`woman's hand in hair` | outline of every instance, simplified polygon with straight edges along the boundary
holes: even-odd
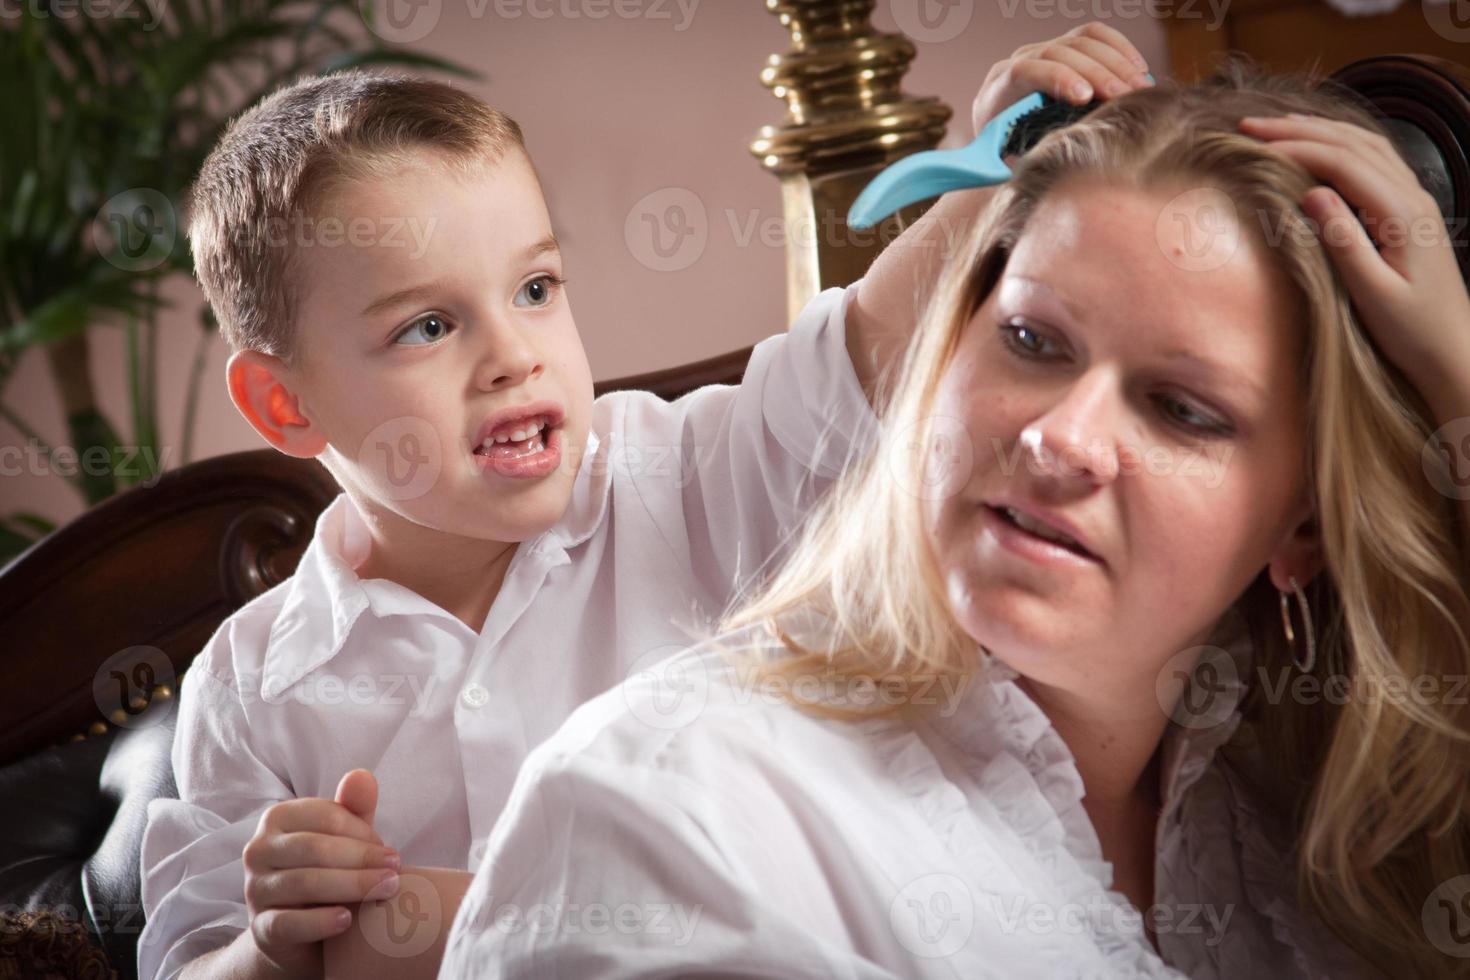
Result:
[[[1022,97],[1038,91],[1064,102],[1082,105],[1095,99],[1106,100],[1152,84],[1145,75],[1149,66],[1133,44],[1119,30],[1100,22],[1088,22],[1055,39],[1021,46],[1008,58],[994,64],[987,75],[972,105],[972,120],[976,135],[994,117]]]
[[[1270,142],[1272,147],[1298,162],[1326,185],[1310,189],[1301,205],[1336,266],[1362,322],[1386,357],[1409,378],[1430,402],[1447,402],[1470,393],[1450,390],[1470,382],[1470,298],[1437,203],[1389,140],[1352,123],[1319,117],[1289,116],[1242,119],[1241,130]]]

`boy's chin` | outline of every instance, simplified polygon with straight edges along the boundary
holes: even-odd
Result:
[[[547,480],[532,493],[498,500],[483,496],[467,503],[457,503],[446,512],[441,508],[439,527],[459,535],[488,541],[515,542],[530,540],[550,529],[562,520],[570,504],[571,488]]]

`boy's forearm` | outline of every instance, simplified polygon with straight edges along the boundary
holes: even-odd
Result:
[[[275,969],[261,957],[248,930],[237,935],[230,944],[202,955],[189,962],[179,974],[179,980],[286,980],[286,975]]]
[[[938,200],[922,216],[884,249],[869,268],[849,308],[847,319],[847,346],[856,374],[871,402],[874,397],[874,387],[880,373],[902,353],[949,257],[961,248],[996,187],[986,187],[948,192]]]
[[[390,899],[366,903],[355,912],[353,925],[344,933],[324,942],[325,979],[360,980],[365,977],[388,976],[405,980],[433,980],[437,976],[453,920],[474,876],[468,871],[446,868],[404,867],[400,874],[400,891]]]

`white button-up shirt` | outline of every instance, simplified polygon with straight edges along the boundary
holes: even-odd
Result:
[[[830,683],[816,676],[776,685],[732,668],[742,650],[781,656],[781,646],[755,626],[672,657],[585,705],[528,760],[454,921],[439,975],[442,980],[604,980],[698,975],[819,980],[1132,978],[1301,980],[1380,977],[1296,901],[1293,859],[1250,785],[1238,750],[1226,761],[1218,750],[1236,735],[1253,650],[1242,618],[1226,618],[1213,637],[1221,658],[1204,702],[1175,713],[1163,742],[1154,906],[1141,911],[1112,887],[1113,871],[1082,803],[1084,786],[1068,745],[1003,664],[985,656],[985,669],[964,680],[936,678],[913,689],[918,712],[850,721],[793,707],[783,696],[869,707],[884,703],[883,689]],[[807,648],[824,649],[831,637],[804,635]],[[1143,930],[1144,912],[1157,933],[1157,952]]]
[[[182,678],[173,760],[179,799],[153,801],[142,850],[142,895],[147,924],[139,939],[139,977],[172,977],[187,961],[229,942],[248,925],[241,852],[270,804],[298,797],[333,797],[342,774],[358,766],[373,770],[381,788],[373,827],[411,865],[474,869],[522,762],[579,704],[704,635],[739,588],[782,557],[802,516],[876,432],[876,420],[847,355],[844,317],[857,285],[826,290],[810,302],[789,331],[758,343],[740,386],[708,386],[670,403],[645,392],[614,392],[599,398],[568,510],[554,527],[518,547],[480,633],[402,585],[355,575],[370,543],[361,516],[344,494],[327,506],[295,574],[223,622]]]

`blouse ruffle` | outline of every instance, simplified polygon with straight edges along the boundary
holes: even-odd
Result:
[[[1158,941],[1165,961],[1147,940],[1140,913],[1113,885],[1113,871],[1083,804],[1085,789],[1073,754],[1040,707],[1018,686],[1016,671],[981,650],[981,669],[970,678],[956,711],[921,722],[953,745],[981,798],[993,807],[1019,849],[1051,873],[1056,900],[1103,908],[1115,929],[1089,924],[1107,976],[1351,978],[1379,976],[1295,901],[1295,856],[1280,832],[1252,802],[1245,783],[1218,753],[1237,733],[1252,666],[1252,648],[1245,620],[1231,612],[1211,636],[1211,672],[1212,720],[1176,715],[1168,726],[1161,751],[1163,804],[1156,843],[1155,905],[1194,911],[1189,927],[1159,931]],[[880,751],[892,779],[905,790],[915,808],[958,857],[988,849],[975,835],[996,833],[975,811],[971,799],[945,775],[933,751],[909,720],[876,719],[865,723],[870,737],[889,740]]]
[[[1112,889],[1113,866],[1102,856],[1100,842],[1082,803],[1085,788],[1070,750],[1040,708],[1015,684],[1016,673],[993,658],[983,658],[982,671],[972,676],[956,710],[943,719],[929,719],[927,724],[962,751],[963,764],[981,800],[993,807],[994,821],[974,809],[973,801],[944,774],[933,750],[909,720],[878,719],[866,723],[892,778],[929,826],[933,827],[961,865],[975,854],[1015,853],[1027,856],[1050,875],[1030,897],[1054,909],[1069,905],[1096,912],[1086,919],[1087,932],[1097,956],[1084,975],[1102,977],[1181,977],[1150,946],[1137,913],[1123,894]],[[1038,945],[1036,957],[1057,956],[1057,975],[1080,975],[1072,952]],[[994,838],[1001,832],[1010,838],[1002,843]]]

